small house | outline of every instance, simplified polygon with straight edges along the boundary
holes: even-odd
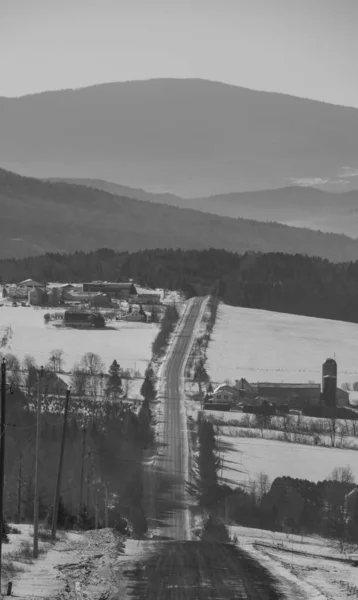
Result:
[[[212,398],[212,403],[215,404],[223,403],[226,404],[228,403],[233,405],[238,402],[240,398],[240,394],[239,390],[232,386],[227,384],[221,384],[213,391]]]

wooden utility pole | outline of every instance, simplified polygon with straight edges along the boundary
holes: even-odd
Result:
[[[33,557],[36,558],[38,557],[38,536],[39,514],[39,460],[40,438],[40,428],[41,406],[41,386],[43,374],[43,367],[41,367],[38,376],[37,410],[37,418],[36,441],[35,471],[35,482],[34,505],[34,532],[33,553]]]
[[[5,451],[5,439],[6,417],[6,363],[4,358],[1,365],[1,392],[0,435],[1,436],[0,443],[0,594],[1,592],[1,577],[2,555],[2,537],[4,525],[3,514],[3,505],[4,483],[5,457],[4,455]]]
[[[58,514],[62,472],[63,460],[65,444],[68,412],[68,408],[70,395],[70,389],[67,388],[66,395],[63,426],[61,444],[59,460],[57,480],[55,492],[54,503],[53,515],[52,522],[52,531],[51,533],[52,539],[56,539],[57,520]]]
[[[84,476],[85,455],[86,443],[86,426],[84,426],[82,432],[82,448],[81,465],[80,486],[80,493],[79,502],[78,517],[79,517],[83,502],[83,498]],[[86,480],[86,484],[87,486],[87,482]]]
[[[105,528],[108,528],[108,485],[106,482],[105,487]]]

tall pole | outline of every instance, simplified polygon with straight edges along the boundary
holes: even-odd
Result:
[[[84,463],[85,459],[86,437],[86,426],[84,426],[82,432],[82,448],[81,465],[80,486],[80,492],[79,505],[78,516],[80,515],[81,507],[82,509],[83,499],[84,477]]]
[[[67,422],[68,412],[68,408],[70,393],[70,389],[67,388],[66,395],[63,426],[61,443],[57,480],[55,492],[54,505],[52,524],[52,530],[51,534],[53,540],[56,537],[57,521],[59,505],[59,501],[61,485],[61,481],[63,461],[65,442]]]
[[[3,514],[3,502],[4,486],[5,460],[5,439],[6,417],[6,362],[4,358],[1,365],[1,393],[0,434],[1,438],[0,443],[0,594],[1,592],[1,577],[2,555],[2,537],[4,525]]]
[[[105,487],[105,528],[108,528],[108,485],[106,482]]]
[[[41,385],[43,374],[43,367],[41,367],[38,376],[37,410],[37,418],[36,441],[35,469],[35,481],[34,504],[34,532],[33,555],[34,559],[38,557],[38,536],[39,514],[39,459],[40,437],[40,427],[41,405]]]

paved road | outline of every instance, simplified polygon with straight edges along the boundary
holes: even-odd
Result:
[[[178,329],[171,346],[171,350],[163,366],[162,376],[165,384],[162,390],[164,407],[158,442],[159,447],[158,454],[151,472],[152,486],[152,493],[154,497],[154,516],[152,511],[152,517],[161,528],[163,535],[171,539],[182,540],[187,540],[191,538],[189,521],[188,506],[189,502],[186,493],[186,486],[188,478],[188,458],[187,425],[185,413],[183,393],[184,389],[184,369],[193,341],[193,334],[197,320],[200,315],[205,298],[194,298],[190,302],[186,311],[181,318]]]
[[[163,542],[157,549],[138,569],[131,573],[130,596],[134,600],[223,600],[227,599],[238,600],[280,600],[285,598],[276,587],[276,583],[265,569],[253,560],[245,553],[232,545],[224,544],[215,544],[190,541],[186,542]],[[290,600],[298,596],[289,595]]]
[[[188,454],[187,427],[184,406],[184,369],[193,340],[194,329],[203,308],[204,298],[194,298],[183,317],[162,372],[165,384],[162,389],[164,406],[162,425],[160,429],[158,457],[147,477],[147,484],[151,499],[151,527],[155,527],[167,541],[153,542],[152,553],[132,575],[131,597],[135,599],[157,600],[217,600],[221,599],[252,600],[277,600],[283,597],[275,590],[275,584],[267,571],[242,551],[230,544],[208,543],[192,540],[189,517],[190,504],[193,500],[186,497],[186,484],[188,480]]]

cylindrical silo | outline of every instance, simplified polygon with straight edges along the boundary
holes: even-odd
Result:
[[[322,391],[324,400],[324,404],[328,406],[336,406],[337,375],[337,364],[334,359],[328,358],[324,363],[322,369]]]

